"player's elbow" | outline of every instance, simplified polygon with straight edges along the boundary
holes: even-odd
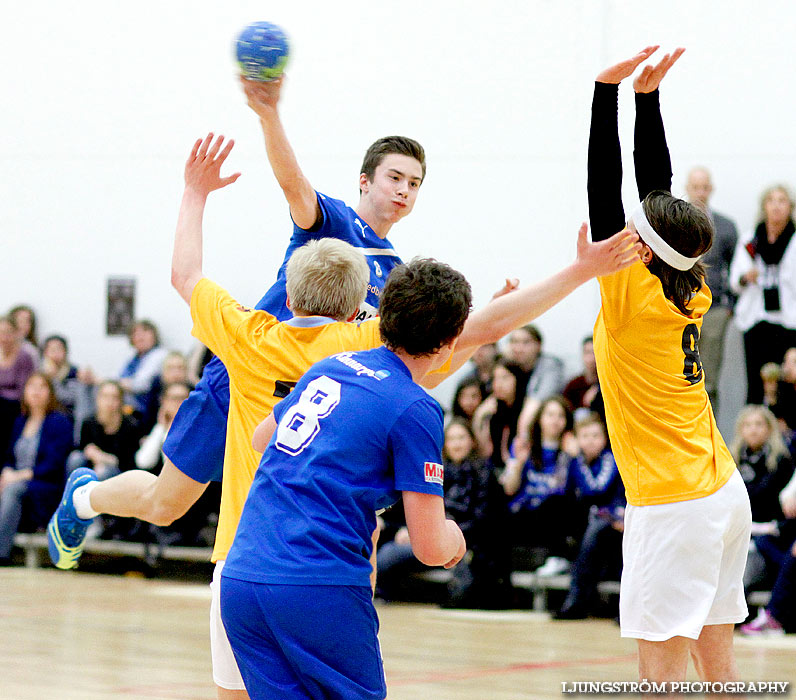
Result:
[[[416,538],[411,541],[412,550],[415,557],[422,563],[428,566],[441,566],[447,563],[451,558],[446,551],[440,544],[438,540],[429,538]]]

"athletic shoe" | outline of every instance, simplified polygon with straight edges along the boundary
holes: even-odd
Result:
[[[569,561],[561,557],[556,556],[552,556],[547,558],[543,565],[536,570],[535,572],[538,576],[549,577],[561,575],[569,572],[571,566]]]
[[[740,627],[741,634],[745,636],[775,636],[784,635],[784,630],[781,624],[768,613],[765,608],[761,608],[756,618],[752,621]]]
[[[89,525],[93,522],[93,518],[82,519],[77,516],[73,503],[73,494],[77,488],[97,479],[97,474],[90,468],[79,468],[72,473],[67,481],[61,502],[49,522],[47,529],[48,549],[51,560],[57,568],[65,570],[75,568],[82,553],[84,543]]]

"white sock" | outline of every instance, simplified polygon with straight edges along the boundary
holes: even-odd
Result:
[[[77,517],[83,519],[92,519],[100,514],[92,508],[90,502],[90,492],[100,483],[97,481],[92,481],[74,490],[73,496],[73,504]]]

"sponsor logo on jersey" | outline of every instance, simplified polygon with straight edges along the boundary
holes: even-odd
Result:
[[[363,239],[365,236],[365,227],[361,221],[357,218],[354,218],[354,223],[360,227]]]
[[[238,303],[237,305],[236,303],[236,309],[239,311],[243,312],[248,313],[252,312],[252,309],[244,306]]]
[[[386,370],[374,370],[367,367],[353,358],[350,352],[336,354],[333,358],[356,372],[357,376],[367,376],[380,381],[390,376],[390,372]]]
[[[432,483],[442,485],[444,477],[444,469],[441,464],[430,462],[424,462],[424,480],[428,483]]]

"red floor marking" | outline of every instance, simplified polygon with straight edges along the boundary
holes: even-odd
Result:
[[[388,685],[393,686],[461,680],[533,670],[615,664],[637,660],[637,654],[631,654],[622,656],[608,657],[603,657],[592,659],[566,660],[519,664],[513,664],[505,666],[466,670],[458,672],[437,673],[411,678],[404,678],[392,680],[388,680]]]

